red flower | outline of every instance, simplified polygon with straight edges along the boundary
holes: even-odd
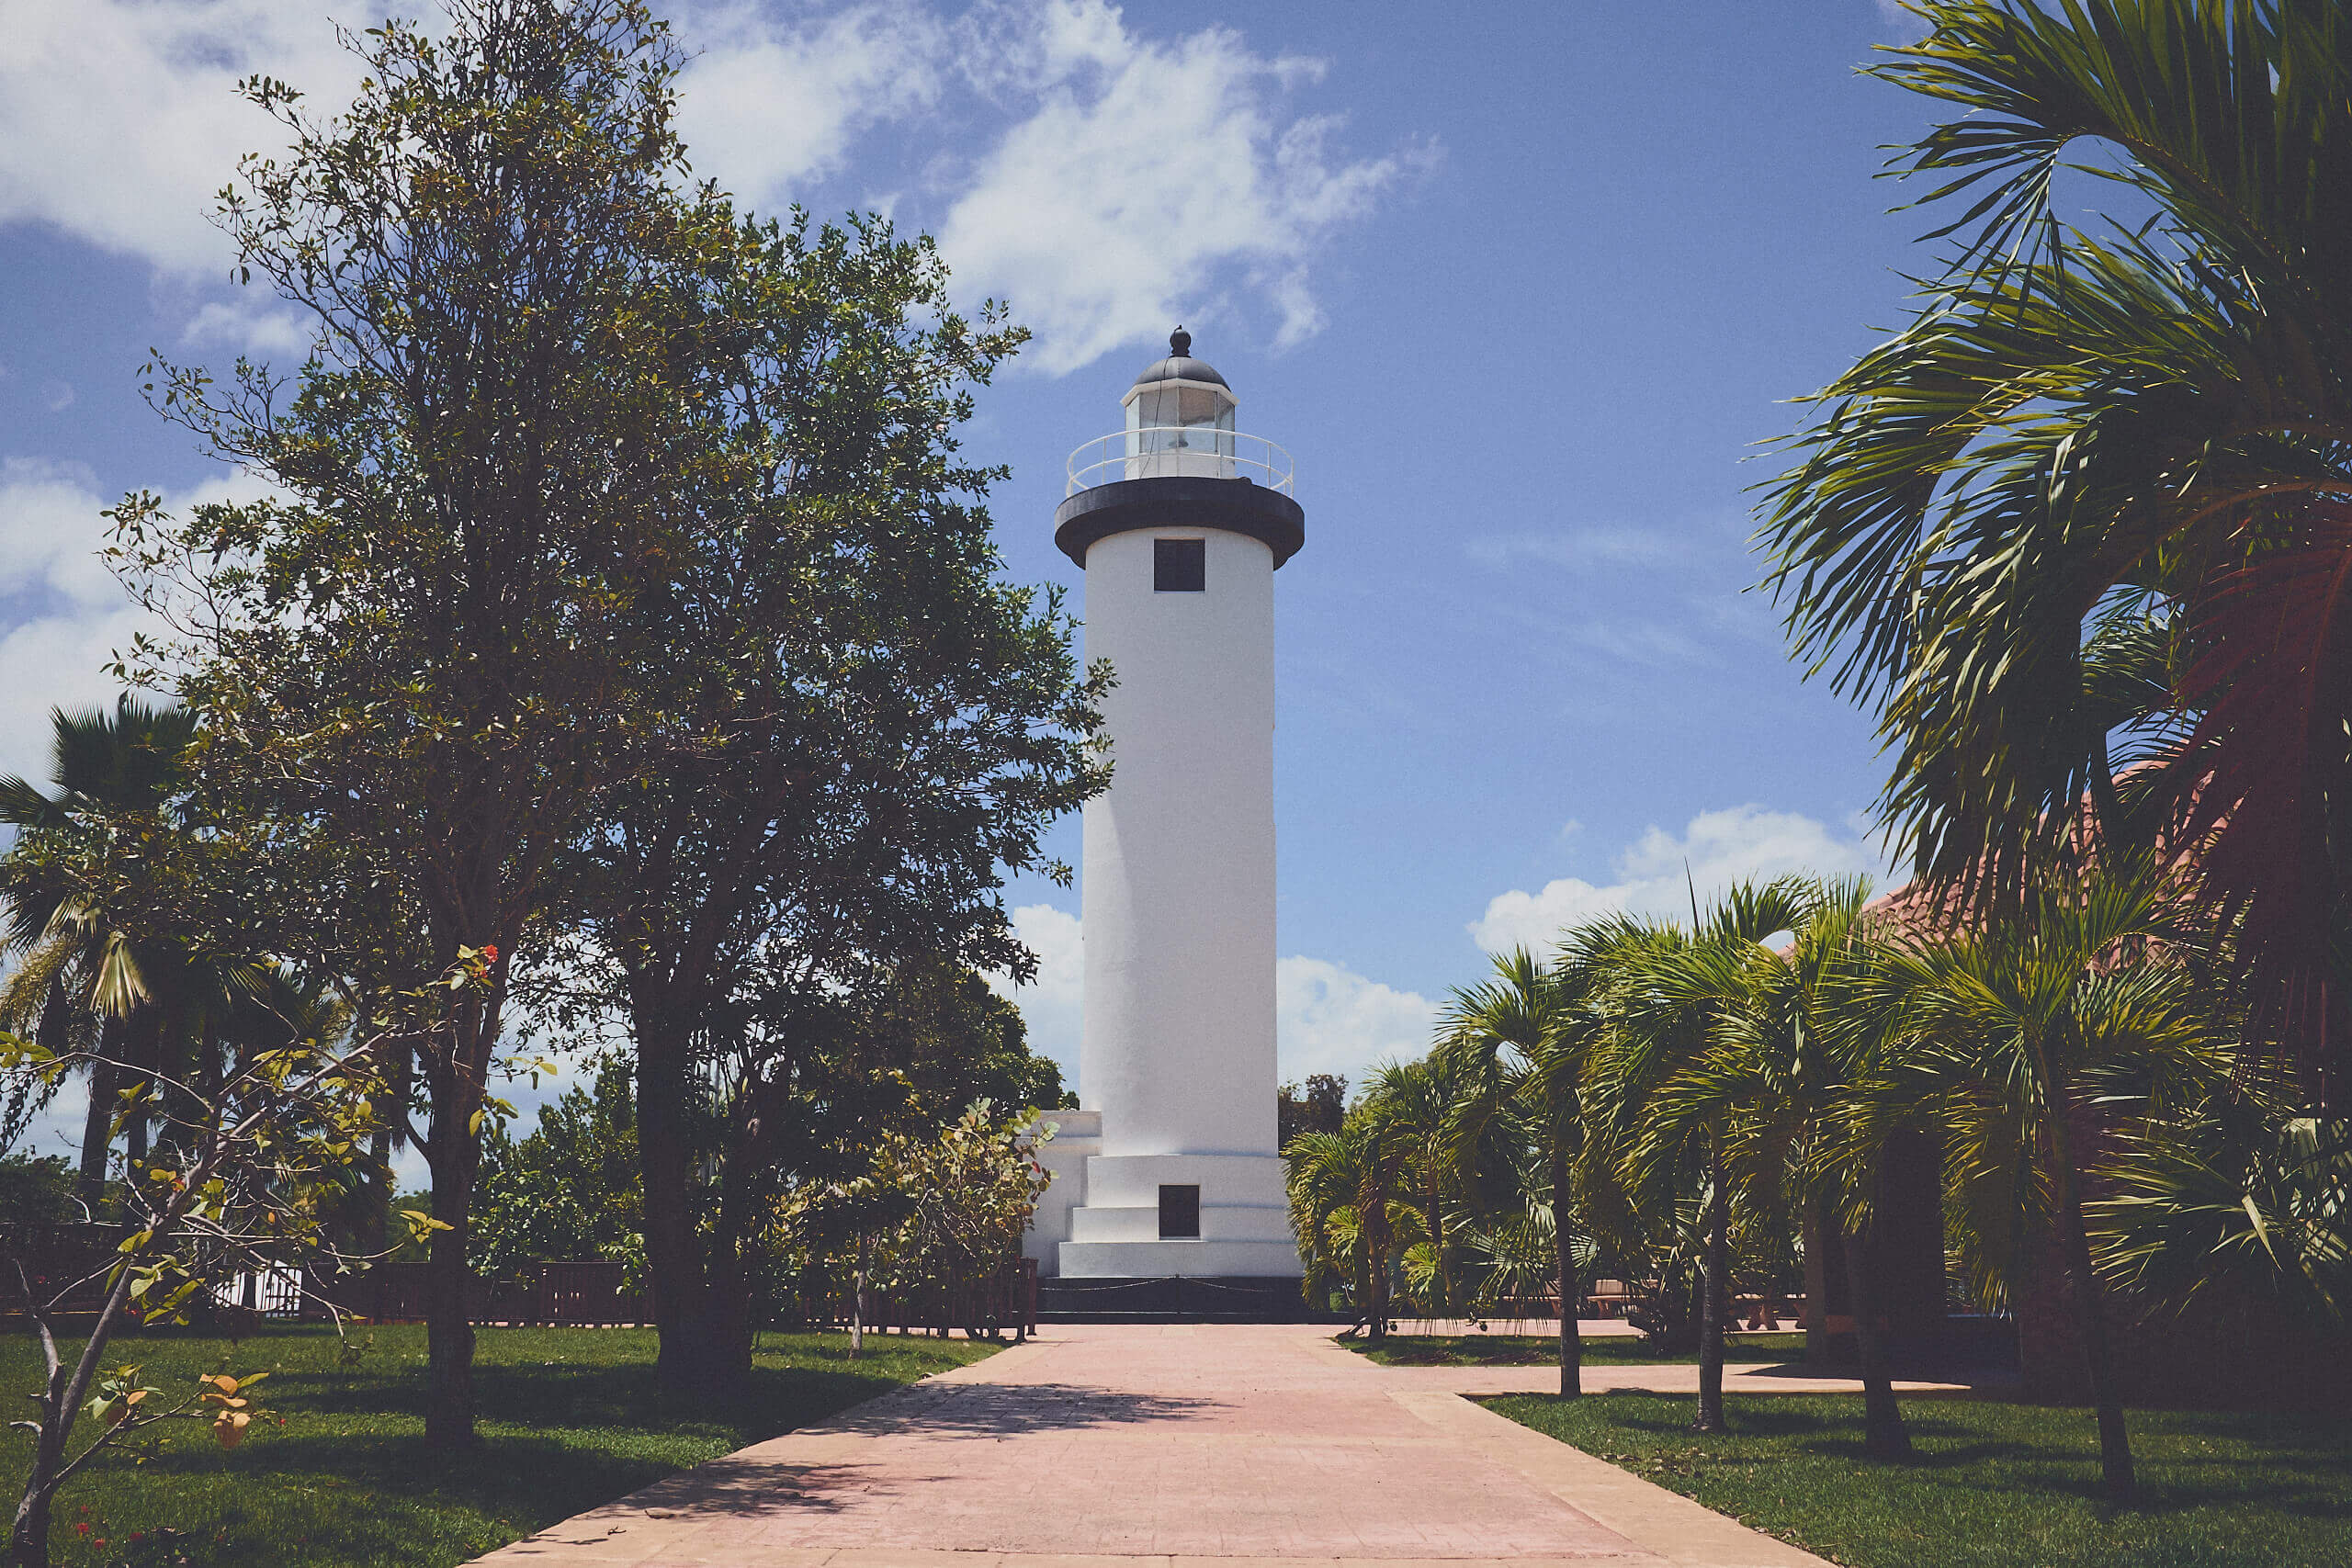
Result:
[[[498,957],[499,950],[496,944],[484,944],[481,950],[485,964],[494,964]]]

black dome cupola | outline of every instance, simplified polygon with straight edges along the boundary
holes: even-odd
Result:
[[[1132,384],[1136,388],[1144,388],[1157,383],[1190,381],[1229,390],[1227,382],[1211,365],[1191,356],[1192,335],[1179,325],[1169,338],[1170,355],[1148,365]]]

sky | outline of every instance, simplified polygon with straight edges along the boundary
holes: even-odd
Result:
[[[1009,577],[1080,590],[1081,575],[1050,543],[1069,450],[1120,424],[1119,395],[1180,321],[1238,394],[1240,424],[1294,455],[1307,545],[1277,576],[1278,1038],[1285,1078],[1419,1054],[1451,988],[1480,980],[1490,954],[1611,908],[1669,914],[1739,875],[1885,871],[1864,830],[1884,770],[1867,718],[1792,665],[1749,544],[1755,486],[1778,471],[1767,444],[1802,419],[1789,400],[1826,383],[1901,317],[1925,226],[1878,172],[1883,145],[1915,137],[1933,107],[1855,69],[1917,30],[1890,0],[1570,0],[1446,8],[1366,0],[1115,6],[1098,0],[671,0],[660,6],[690,51],[682,120],[695,166],[762,212],[873,210],[936,237],[965,303],[1001,298],[1035,335],[961,433],[969,454],[1012,468],[989,502]],[[253,71],[288,80],[332,111],[360,74],[334,31],[377,22],[385,0],[0,0],[0,771],[42,774],[49,707],[106,698],[105,662],[140,621],[96,559],[106,504],[141,489],[180,505],[248,487],[143,405],[138,371],[152,349],[198,363],[300,359],[300,325],[260,288],[233,287],[210,207],[242,154],[280,145],[231,85]],[[1031,876],[1007,889],[1039,980],[1014,992],[1040,1047],[1075,1080],[1080,940],[1078,893]],[[1075,865],[1075,819],[1050,844]]]

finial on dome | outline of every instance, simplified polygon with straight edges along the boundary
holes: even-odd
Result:
[[[1192,335],[1180,325],[1171,333],[1169,340],[1171,355],[1176,357],[1188,357],[1191,352]]]

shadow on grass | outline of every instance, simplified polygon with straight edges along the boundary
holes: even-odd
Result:
[[[1736,1402],[1721,1458],[1729,1462],[1768,1462],[1799,1456],[1898,1474],[1910,1473],[1987,1495],[2009,1495],[2023,1486],[2112,1512],[2100,1481],[2092,1413],[2067,1407],[1983,1404],[1968,1418],[1947,1402],[1905,1403],[1905,1423],[1915,1447],[1909,1458],[1885,1461],[1865,1452],[1859,1401],[1841,1410],[1775,1400]],[[2129,1412],[2143,1484],[2130,1513],[2161,1516],[2225,1506],[2264,1508],[2329,1523],[2352,1520],[2352,1500],[2322,1479],[2352,1459],[2346,1423],[2304,1416]],[[1657,1408],[1657,1395],[1589,1395],[1589,1410],[1605,1414],[1606,1429],[1660,1446],[1713,1442],[1692,1432],[1682,1409]],[[2033,1421],[2043,1429],[2033,1438],[1986,1433],[1986,1419]]]

